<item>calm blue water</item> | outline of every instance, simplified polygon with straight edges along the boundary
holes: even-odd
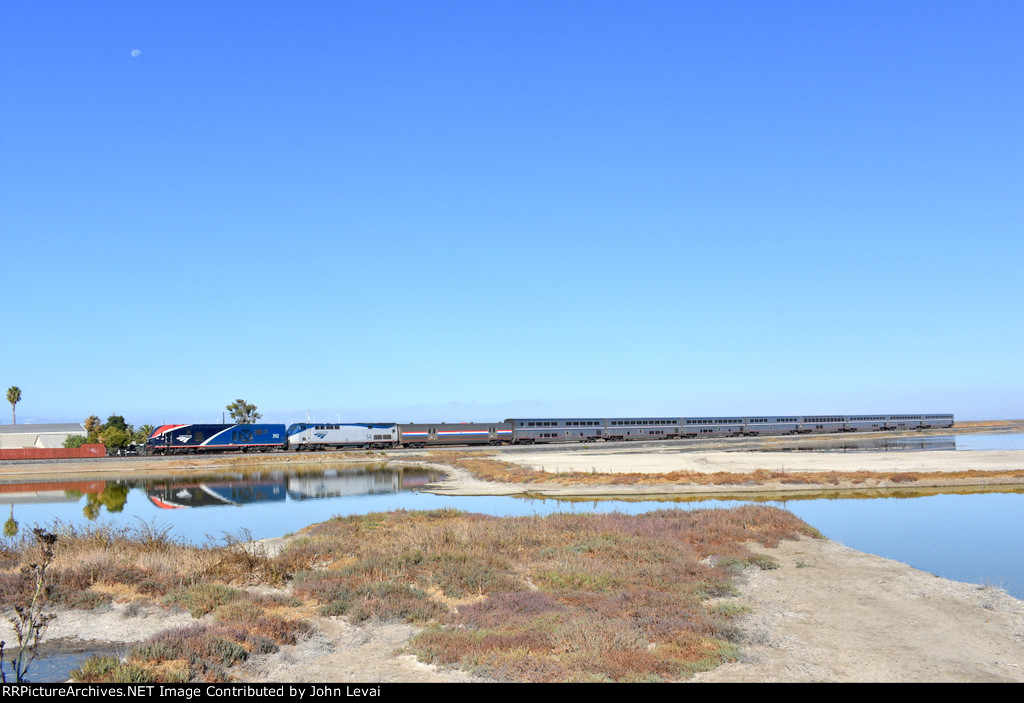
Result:
[[[775,445],[761,451],[819,451],[838,452],[861,451],[935,451],[958,450],[966,451],[989,450],[1024,450],[1024,433],[1004,433],[1000,434],[974,434],[879,436],[868,434],[833,434],[801,437],[787,441],[786,437]],[[747,446],[739,446],[736,451],[750,451]]]
[[[958,450],[1015,450],[1024,449],[1024,433],[1007,433],[1003,434],[978,434],[956,435],[955,439]]]
[[[947,494],[912,498],[832,499],[776,502],[772,504],[789,510],[833,540],[859,550],[905,562],[921,570],[959,581],[1000,586],[1019,599],[1024,597],[1024,562],[1020,555],[1020,546],[1024,538],[1024,491],[969,494]]]
[[[108,650],[91,650],[79,652],[41,652],[28,667],[28,680],[32,683],[60,683],[68,681],[73,670],[80,667],[90,656],[101,654],[110,654]],[[8,683],[14,683],[14,668],[11,659],[5,655],[5,667]]]

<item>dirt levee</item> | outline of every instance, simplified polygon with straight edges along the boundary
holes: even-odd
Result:
[[[677,471],[703,473],[727,472],[746,473],[761,470],[776,472],[850,472],[855,471],[902,472],[1024,471],[1024,451],[925,451],[903,452],[791,452],[695,451],[621,447],[607,448],[524,453],[507,451],[497,454],[502,460],[548,472],[614,473],[668,473]]]

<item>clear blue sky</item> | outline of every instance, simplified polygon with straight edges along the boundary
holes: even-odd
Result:
[[[325,420],[482,421],[513,416],[597,416],[849,412],[954,412],[963,419],[1024,417],[1024,2],[718,2],[570,1],[242,2],[8,0],[0,13],[0,227],[3,268],[0,387],[20,386],[19,421],[63,421],[119,413],[135,424],[219,420],[225,405],[239,396],[258,405],[266,421]]]

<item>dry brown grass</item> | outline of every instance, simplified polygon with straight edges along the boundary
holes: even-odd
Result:
[[[86,600],[95,608],[121,596],[130,598],[162,596],[176,588],[210,579],[231,580],[242,576],[221,551],[191,546],[169,537],[166,532],[146,524],[125,528],[98,526],[83,528],[57,523],[52,530],[57,536],[53,561],[48,573],[47,598],[51,603],[74,606]],[[24,585],[19,577],[22,566],[35,558],[34,550],[25,535],[5,542],[0,565],[0,602],[7,604],[19,603],[25,596]]]
[[[213,623],[162,634],[130,650],[124,663],[101,656],[87,662],[73,676],[81,682],[206,681],[227,681],[226,669],[254,653],[274,652],[281,644],[293,644],[309,630],[301,600],[254,593],[242,587],[252,582],[279,583],[281,575],[268,557],[229,539],[225,545],[192,546],[169,537],[167,531],[143,524],[130,528],[95,526],[81,528],[60,524],[53,529],[57,536],[52,563],[46,574],[45,593],[48,604],[82,608],[103,608],[113,601],[144,602],[188,610],[195,617],[210,615]],[[32,586],[24,566],[38,560],[37,550],[26,535],[4,540],[0,549],[0,602],[9,607],[28,601]]]
[[[78,681],[222,681],[230,679],[230,666],[296,641],[310,630],[306,618],[314,609],[322,616],[342,615],[353,621],[401,619],[427,627],[410,645],[423,661],[456,666],[501,681],[630,681],[677,680],[737,656],[737,635],[727,608],[707,606],[708,599],[732,594],[732,579],[744,566],[772,567],[745,547],[751,541],[767,545],[814,531],[788,512],[761,505],[727,510],[664,510],[641,515],[615,514],[501,518],[450,511],[380,513],[336,519],[302,530],[281,554],[254,569],[250,556],[239,562],[236,545],[195,547],[181,544],[150,528],[127,531],[62,529],[57,545],[59,560],[47,588],[53,602],[94,607],[117,597],[182,608],[203,619],[192,626],[164,632],[130,649],[123,661],[97,657],[74,674]],[[30,544],[6,540],[0,553],[6,579],[0,579],[3,602],[19,598],[24,585],[11,576],[34,555]],[[291,584],[291,596],[268,595],[247,588],[254,581]]]
[[[1018,470],[998,471],[915,472],[873,472],[869,471],[819,472],[772,471],[761,469],[750,472],[701,472],[679,471],[660,473],[602,473],[561,471],[554,473],[534,470],[520,465],[477,453],[445,451],[430,453],[431,460],[464,469],[482,480],[507,483],[544,483],[562,485],[677,485],[722,486],[790,484],[795,485],[836,485],[843,483],[870,485],[883,485],[887,483],[904,483],[925,480],[964,480],[994,478],[1024,479],[1024,473]]]
[[[295,573],[295,593],[318,601],[326,614],[343,614],[354,620],[398,617],[430,625],[412,642],[412,649],[423,661],[456,666],[493,679],[515,681],[624,681],[675,680],[735,657],[737,636],[725,609],[707,607],[708,598],[732,593],[731,577],[746,565],[772,566],[746,550],[750,540],[768,544],[814,531],[788,513],[771,507],[750,506],[731,510],[660,511],[643,515],[556,515],[545,517],[499,518],[448,511],[378,514],[341,518],[304,530],[281,556],[283,569]]]
[[[954,421],[954,429],[963,428],[992,427],[1020,427],[1024,428],[1024,419],[1018,419],[1014,420],[992,420],[970,421]]]

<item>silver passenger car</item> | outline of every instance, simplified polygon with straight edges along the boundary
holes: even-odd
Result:
[[[513,442],[519,444],[570,442],[649,440],[659,439],[828,433],[952,427],[954,419],[952,414],[918,415],[843,415],[822,414],[803,416],[791,415],[777,416],[767,415],[740,417],[662,417],[597,419],[593,418],[518,418],[506,420],[511,426]]]
[[[640,417],[638,418],[617,418],[607,420],[606,439],[615,441],[669,439],[680,437],[680,418],[648,417]]]
[[[689,418],[680,418],[681,432],[684,437],[740,436],[746,433],[746,420],[742,417],[693,417]]]
[[[501,423],[496,422],[486,423],[411,423],[398,425],[398,442],[404,447],[419,447],[449,445],[462,445],[485,444],[496,445],[512,442],[512,428],[507,422]]]
[[[548,443],[557,442],[587,442],[608,438],[605,432],[606,420],[597,418],[542,418],[514,419],[504,421],[511,427],[513,441],[518,444]]]
[[[745,418],[745,434],[749,436],[794,434],[799,431],[800,423],[800,416],[770,416],[762,415]]]

